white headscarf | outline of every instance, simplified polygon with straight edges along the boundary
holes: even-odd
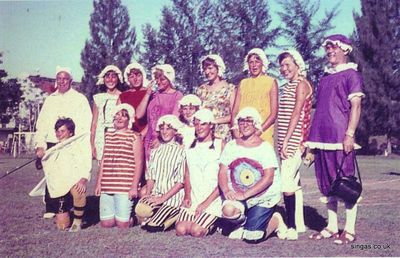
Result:
[[[208,54],[210,55],[203,56],[200,60],[200,67],[202,71],[203,69],[202,64],[204,60],[208,59],[206,58],[213,60],[216,64],[218,68],[218,76],[221,77],[222,77],[225,72],[226,68],[223,60],[219,55],[215,54]]]
[[[247,54],[244,60],[244,67],[243,71],[247,71],[249,70],[248,61],[248,57],[253,54],[254,54],[258,55],[261,60],[263,64],[262,71],[265,73],[268,68],[269,64],[269,62],[268,58],[267,58],[265,53],[262,49],[258,48],[252,48]]]
[[[186,106],[190,105],[195,106],[201,106],[202,102],[200,98],[197,96],[193,94],[189,94],[184,96],[183,97],[180,101],[179,99],[179,105],[182,106]]]
[[[193,119],[197,119],[198,120],[202,123],[215,123],[215,118],[211,110],[207,109],[208,108],[204,108],[199,110],[193,115]]]
[[[236,115],[234,123],[234,129],[238,129],[238,120],[240,119],[244,119],[249,117],[253,119],[255,128],[262,130],[262,119],[259,113],[255,108],[251,107],[246,107],[242,109],[241,109],[237,115]]]
[[[161,70],[166,78],[168,79],[173,87],[175,79],[175,71],[173,67],[169,64],[163,64],[161,65],[156,65],[156,66],[152,68],[152,79],[155,79],[155,77],[154,75],[157,70]]]
[[[147,79],[147,76],[144,67],[140,64],[136,62],[130,64],[125,68],[123,76],[124,76],[125,83],[129,84],[128,80],[128,76],[130,72],[132,69],[136,69],[140,71],[143,77],[143,84],[142,86],[146,88],[148,86],[149,82]]]
[[[175,115],[172,115],[168,114],[170,115],[165,115],[159,118],[157,122],[156,131],[160,131],[160,127],[162,124],[166,124],[170,126],[172,128],[178,131],[183,127],[183,125]]]
[[[289,50],[285,50],[279,54],[287,53],[291,55],[294,60],[296,64],[299,68],[299,74],[305,77],[306,77],[307,73],[307,68],[305,63],[301,55],[297,50],[293,49],[287,49]]]
[[[121,71],[117,66],[113,65],[108,65],[102,70],[98,76],[98,80],[96,84],[97,85],[104,85],[104,77],[108,71],[114,71],[117,75],[120,82],[123,82],[122,72]]]
[[[135,112],[134,108],[130,105],[125,103],[117,105],[114,109],[114,117],[119,111],[124,110],[126,110],[128,113],[130,121],[130,125],[131,124],[135,121]]]

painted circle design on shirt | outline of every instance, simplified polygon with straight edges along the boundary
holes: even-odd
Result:
[[[246,158],[240,158],[235,160],[229,165],[230,173],[230,178],[232,183],[232,187],[235,192],[241,193],[245,192],[252,187],[258,182],[259,182],[264,175],[263,169],[260,163],[254,160]],[[266,189],[264,190],[255,196],[259,196],[264,193]]]

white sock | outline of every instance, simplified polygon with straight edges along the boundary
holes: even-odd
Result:
[[[346,222],[344,230],[352,234],[355,234],[355,226],[357,214],[357,204],[351,204],[345,203],[346,211]]]
[[[305,231],[304,213],[303,200],[303,194],[302,189],[300,189],[295,192],[295,206],[296,204],[295,213],[295,224],[298,231],[302,232],[303,230]]]
[[[328,223],[327,228],[332,231],[334,232],[338,232],[337,212],[338,205],[338,202],[335,197],[330,197],[329,196],[327,205],[328,213]]]

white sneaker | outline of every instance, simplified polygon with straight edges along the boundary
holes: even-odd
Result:
[[[43,218],[46,219],[50,219],[55,217],[55,213],[49,212],[47,212],[43,214]]]
[[[236,229],[229,234],[228,238],[231,239],[243,239],[244,228],[242,227],[240,227]]]
[[[280,213],[276,212],[271,216],[278,219],[278,226],[276,230],[274,231],[277,233],[277,237],[282,240],[286,238],[286,234],[288,229],[285,223],[284,222],[282,217]]]
[[[295,230],[297,229],[291,228],[287,230],[286,239],[289,240],[293,241],[298,239],[298,232]]]

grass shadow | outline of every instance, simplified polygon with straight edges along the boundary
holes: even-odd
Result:
[[[95,225],[100,222],[99,211],[99,199],[101,199],[97,196],[87,196],[87,200],[85,208],[84,218],[83,219],[84,223],[83,228],[87,228],[91,226]]]
[[[314,208],[309,206],[304,206],[304,212],[305,224],[309,229],[318,231],[319,232],[320,231],[327,226],[327,222],[325,218],[318,213],[317,209]]]

